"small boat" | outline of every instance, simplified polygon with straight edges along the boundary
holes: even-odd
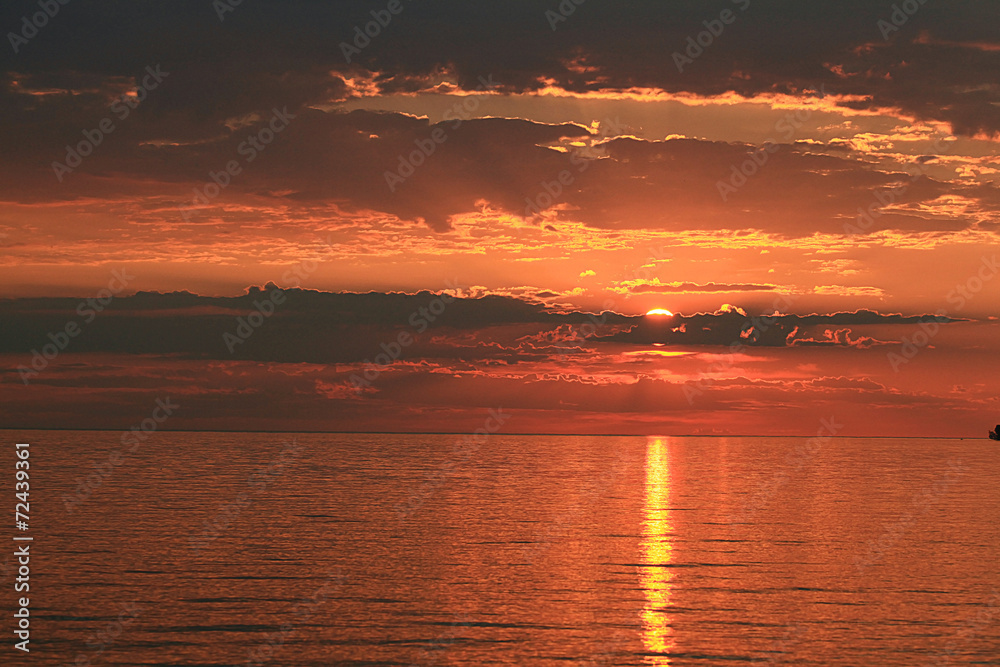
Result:
[[[988,437],[992,440],[1000,440],[1000,425],[997,425],[996,429],[990,432]]]

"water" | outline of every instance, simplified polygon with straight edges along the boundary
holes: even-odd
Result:
[[[891,665],[1000,664],[1000,496],[997,485],[999,447],[986,441],[920,440],[579,437],[492,436],[481,445],[456,436],[300,435],[262,434],[158,433],[136,446],[120,444],[120,432],[5,432],[2,461],[12,471],[14,442],[31,442],[31,655],[11,651],[12,556],[4,562],[4,664],[155,665],[507,664],[644,665]],[[120,449],[122,457],[85,499],[69,500],[78,482]],[[11,474],[3,473],[3,496],[12,504]]]

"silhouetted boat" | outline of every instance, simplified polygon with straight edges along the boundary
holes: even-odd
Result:
[[[989,438],[992,440],[1000,440],[1000,424],[998,424],[994,430],[989,432]]]

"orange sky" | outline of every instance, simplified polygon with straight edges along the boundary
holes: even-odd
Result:
[[[975,10],[923,9],[913,22],[883,40],[872,6],[749,10],[681,73],[671,56],[709,15],[695,3],[680,3],[670,17],[645,4],[626,17],[588,6],[552,32],[539,11],[456,6],[442,16],[414,5],[348,64],[339,45],[364,15],[333,3],[315,16],[276,14],[276,7],[245,7],[219,23],[184,6],[175,18],[131,9],[134,29],[112,54],[96,16],[72,9],[0,67],[7,149],[0,159],[0,310],[9,425],[120,426],[141,418],[155,395],[185,396],[189,405],[166,428],[440,430],[473,429],[489,407],[509,407],[516,432],[665,433],[808,433],[824,417],[843,415],[846,434],[977,435],[999,420],[995,366],[1000,280],[996,279],[1000,168],[1000,52]],[[338,315],[341,302],[297,296],[256,331],[252,354],[217,344],[252,300],[232,299],[266,283],[327,293],[445,293],[462,303],[361,394],[344,388],[382,344],[411,328],[405,307],[394,321],[374,298]],[[78,313],[74,305],[110,286],[116,271],[127,276],[111,304],[29,383],[18,370]],[[727,318],[772,315],[826,316],[827,320],[771,332],[772,340],[730,355]],[[127,300],[127,294],[179,291],[207,297],[195,311],[179,310],[170,299]],[[604,310],[625,317],[584,331],[570,354],[551,345]],[[215,342],[158,338],[149,320],[173,321]],[[638,315],[663,308],[683,318],[650,336]],[[331,339],[352,352],[332,357],[313,339],[329,332],[308,327],[317,318],[331,318]],[[921,345],[905,347],[921,330],[917,317],[948,316]],[[196,49],[185,30],[193,24],[209,32]]]

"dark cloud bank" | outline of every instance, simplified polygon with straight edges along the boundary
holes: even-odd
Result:
[[[490,345],[511,343],[510,331],[540,339],[570,330],[579,334],[576,345],[604,343],[727,346],[740,342],[747,346],[786,347],[794,330],[809,326],[917,324],[922,321],[953,322],[957,320],[926,315],[908,316],[864,311],[818,315],[749,316],[735,311],[662,317],[632,317],[614,313],[557,312],[518,298],[497,296],[469,299],[431,293],[331,293],[297,289],[281,290],[272,285],[235,297],[204,297],[185,292],[163,294],[146,292],[115,299],[99,312],[100,304],[72,298],[17,299],[0,301],[0,353],[29,355],[47,345],[65,341],[66,331],[77,331],[67,346],[74,352],[168,355],[205,359],[236,359],[275,362],[354,363],[374,357],[381,342],[392,343],[403,332],[417,341],[409,356],[488,358],[497,351]],[[441,342],[450,335],[458,340],[472,336],[473,345]],[[536,346],[529,351],[542,354],[545,348]]]

